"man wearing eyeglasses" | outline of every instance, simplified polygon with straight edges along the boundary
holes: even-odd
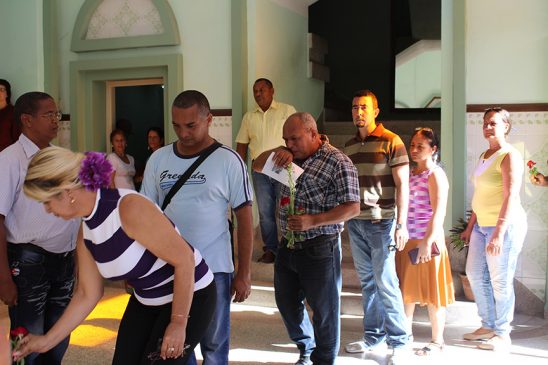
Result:
[[[9,313],[12,329],[21,326],[34,334],[43,334],[49,330],[63,313],[71,298],[74,284],[74,259],[73,255],[79,224],[77,220],[66,221],[46,213],[41,204],[27,197],[21,190],[30,160],[39,150],[48,146],[57,135],[60,114],[52,97],[44,92],[28,92],[17,99],[14,110],[15,120],[20,123],[22,132],[18,140],[0,153],[0,165],[3,171],[0,175],[0,300],[9,307]],[[60,364],[68,346],[68,337],[58,345],[41,355],[34,353],[26,357],[26,365],[43,364]]]
[[[378,103],[375,95],[370,90],[360,90],[353,96],[352,107],[353,122],[357,129],[356,136],[346,142],[344,151],[357,167],[360,185],[361,205],[361,215],[347,222],[354,265],[361,281],[364,318],[364,339],[346,345],[345,350],[350,353],[357,353],[370,351],[385,341],[392,350],[391,363],[395,364],[406,354],[405,350],[409,340],[403,302],[395,267],[395,250],[402,250],[408,239],[406,224],[409,194],[409,161],[405,147],[400,137],[394,133],[384,128],[382,124],[377,125],[375,120],[379,113]]]

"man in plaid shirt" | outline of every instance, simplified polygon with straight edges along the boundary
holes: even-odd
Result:
[[[281,188],[278,219],[283,237],[276,257],[274,280],[276,302],[290,337],[300,350],[300,358],[295,365],[322,364],[334,364],[339,349],[340,335],[340,294],[342,285],[340,235],[343,229],[343,222],[359,214],[360,202],[357,171],[350,159],[328,143],[322,141],[314,118],[308,113],[295,113],[288,118],[283,127],[283,137],[287,147],[281,147],[262,153],[253,163],[253,170],[261,171],[270,154],[274,152],[273,160],[276,167],[285,167],[293,161],[305,170],[295,183],[295,215],[288,215],[290,189],[285,185]],[[312,323],[307,315],[304,298],[314,312]],[[288,246],[288,239],[292,231],[296,241]]]

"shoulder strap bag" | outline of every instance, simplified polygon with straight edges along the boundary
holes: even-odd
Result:
[[[198,158],[180,177],[170,190],[163,201],[161,209],[164,211],[171,201],[173,197],[185,183],[191,175],[202,162],[218,148],[222,146],[222,144],[216,141],[202,152]]]

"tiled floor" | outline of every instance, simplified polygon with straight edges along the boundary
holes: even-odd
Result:
[[[510,353],[501,354],[475,349],[477,343],[461,340],[462,334],[476,328],[479,322],[475,312],[475,304],[468,302],[457,302],[449,308],[445,336],[447,346],[440,355],[424,359],[410,354],[407,364],[455,364],[464,365],[483,364],[548,364],[548,321],[540,318],[517,315],[514,322],[513,343]],[[232,333],[230,357],[230,365],[273,364],[277,365],[292,364],[296,361],[298,352],[288,339],[282,322],[276,309],[243,305],[232,305]],[[72,335],[71,344],[62,364],[73,365],[110,364],[119,319],[128,298],[121,289],[107,287],[105,296],[98,307]],[[386,347],[381,347],[377,351],[366,354],[350,355],[341,350],[337,365],[363,364],[387,364]],[[344,344],[357,340],[361,335],[361,318],[354,316],[343,316],[342,321],[341,348]],[[414,330],[415,342],[412,347],[419,348],[429,341],[430,335],[425,310],[418,308],[415,318]],[[0,324],[4,326],[7,322],[7,311],[1,306],[0,311]]]

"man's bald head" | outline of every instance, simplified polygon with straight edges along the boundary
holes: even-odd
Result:
[[[300,160],[304,160],[311,156],[320,148],[322,143],[317,128],[316,122],[310,113],[303,112],[299,112],[291,115],[286,121],[283,128],[283,137],[286,143],[286,145],[291,151],[295,159]]]

